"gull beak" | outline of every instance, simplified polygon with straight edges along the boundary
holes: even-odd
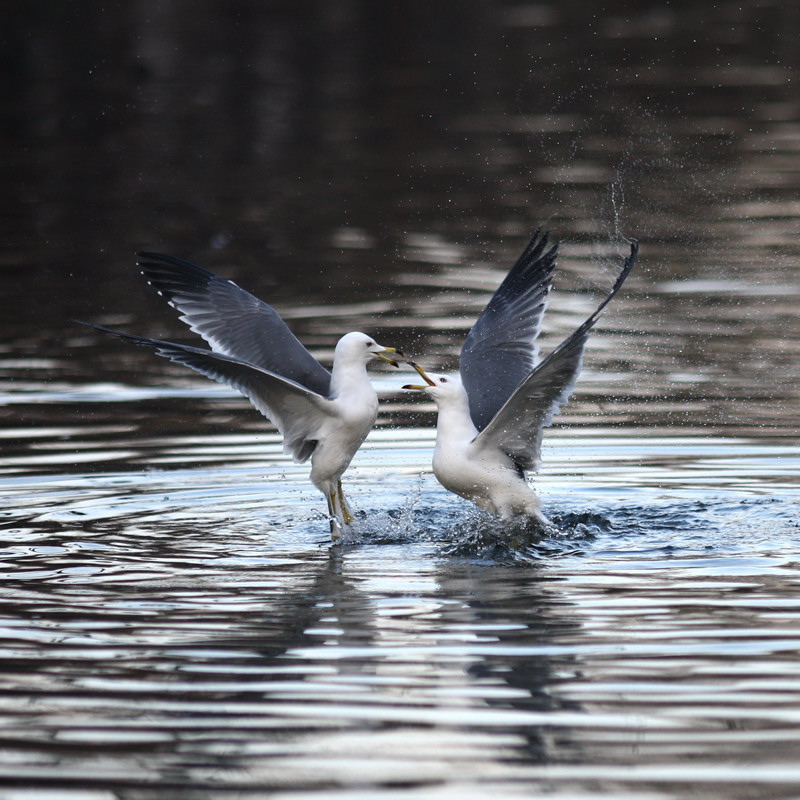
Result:
[[[391,347],[385,347],[378,351],[373,351],[374,355],[381,360],[399,369],[399,363],[394,359],[383,355],[387,353],[396,355],[404,359],[403,353],[399,349]]]
[[[413,361],[407,360],[407,363],[414,368],[417,373],[424,379],[427,385],[405,385],[401,388],[409,390],[424,391],[430,386],[435,386],[435,384],[420,366]]]

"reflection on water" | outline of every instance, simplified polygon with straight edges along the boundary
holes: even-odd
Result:
[[[2,482],[8,501],[0,534],[2,669],[4,747],[0,778],[144,798],[214,789],[222,795],[284,789],[324,794],[403,783],[411,791],[446,785],[466,796],[525,793],[544,782],[566,792],[577,787],[635,797],[652,784],[683,792],[699,786],[737,798],[737,783],[778,788],[800,781],[796,764],[798,611],[797,447],[742,439],[629,437],[602,430],[552,440],[540,484],[545,506],[561,533],[536,540],[486,518],[425,475],[434,435],[431,428],[377,431],[353,464],[351,497],[366,515],[347,544],[334,548],[303,469],[280,457],[278,437],[180,435],[138,444],[127,427],[101,428],[97,436],[128,467],[120,472],[104,461],[87,473],[20,457],[16,472]],[[64,429],[40,432],[39,446],[63,441]]]
[[[788,798],[797,796],[800,517],[798,259],[800,105],[795,87],[800,13],[792,4],[739,3],[708,9],[683,3],[634,11],[616,4],[461,2],[457,11],[415,1],[392,7],[347,0],[293,4],[155,4],[135,1],[94,7],[3,6],[2,174],[0,362],[0,693],[0,794],[4,800],[145,798],[558,796]],[[196,260],[275,304],[316,356],[327,360],[340,333],[358,328],[406,349],[432,369],[453,369],[463,336],[538,223],[563,241],[543,347],[546,352],[582,321],[613,281],[628,235],[642,241],[641,261],[590,341],[577,393],[546,438],[538,489],[558,532],[543,538],[498,524],[440,488],[430,474],[433,408],[401,391],[406,375],[374,369],[383,402],[379,423],[345,477],[360,519],[349,541],[334,549],[306,468],[287,462],[275,431],[238,396],[137,348],[95,336],[68,321],[75,318],[195,343],[133,267],[135,249],[159,250]]]
[[[143,791],[155,782],[164,791],[212,786],[222,789],[362,787],[399,782],[421,787],[447,782],[479,797],[487,785],[520,792],[544,779],[568,789],[573,781],[622,793],[648,783],[735,784],[736,779],[795,783],[798,707],[794,701],[797,603],[794,543],[759,559],[722,546],[716,555],[707,536],[640,537],[597,533],[579,555],[566,555],[517,570],[480,560],[440,559],[425,543],[329,549],[300,534],[291,545],[241,520],[217,527],[216,536],[187,527],[166,537],[162,526],[125,523],[93,549],[82,525],[43,537],[10,557],[18,573],[8,581],[4,608],[14,611],[4,633],[5,774],[64,785]],[[743,766],[755,747],[765,770]],[[761,529],[781,516],[761,512]],[[634,760],[641,771],[613,770]]]

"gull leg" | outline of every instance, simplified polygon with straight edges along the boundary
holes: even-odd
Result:
[[[325,492],[328,509],[331,538],[333,542],[337,542],[341,538],[343,525],[341,517],[336,506],[336,491]]]
[[[344,495],[341,480],[337,480],[337,489],[338,497],[342,513],[343,522],[348,525],[355,521],[355,517],[354,516],[348,507]]]

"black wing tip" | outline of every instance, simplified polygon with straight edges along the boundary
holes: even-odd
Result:
[[[172,263],[191,264],[191,263],[172,255],[144,250],[140,250],[135,253],[137,257],[160,262],[172,264]]]
[[[149,285],[170,302],[175,296],[185,291],[203,291],[213,281],[221,279],[213,273],[198,265],[173,256],[146,251],[138,251],[136,266]]]
[[[558,253],[559,241],[551,242],[550,238],[551,234],[540,226],[536,228],[523,251],[510,271],[508,275],[526,275],[534,269],[541,271],[542,277],[546,277],[554,270]]]
[[[548,230],[544,230],[540,225],[533,232],[525,249],[523,255],[535,250],[543,251],[550,242],[552,233]],[[554,241],[548,253],[558,249],[559,241]]]
[[[147,276],[149,272],[162,269],[170,263],[166,256],[159,254],[143,251],[139,251],[137,254],[136,266],[140,269],[141,274]]]
[[[550,231],[544,230],[540,224],[534,230],[530,238],[527,246],[529,247],[533,245],[540,239],[544,242],[547,242],[550,236]]]
[[[555,241],[548,250],[550,234],[539,227],[534,232],[528,243],[496,291],[495,297],[502,297],[510,293],[517,293],[524,288],[527,291],[536,291],[547,285],[551,279],[556,265],[559,243]]]
[[[625,258],[626,266],[630,261],[632,266],[636,259],[638,255],[639,247],[639,241],[637,238],[629,237],[625,239],[630,245],[630,254]]]
[[[136,266],[154,271],[161,270],[170,271],[177,274],[190,274],[194,276],[202,275],[204,278],[213,277],[215,275],[202,267],[189,261],[170,255],[145,250],[136,252],[137,259]]]
[[[79,320],[71,320],[74,322],[88,327],[100,332],[112,335],[125,340],[131,341],[138,344],[146,344],[156,340],[150,340],[144,337],[129,333],[112,329],[98,324]]]
[[[116,334],[117,332],[111,329],[91,322],[75,319],[70,319],[70,322],[81,325],[100,331],[109,333]]]
[[[176,260],[175,257],[150,251],[136,251],[137,258],[136,265],[140,267],[159,267],[174,264]]]
[[[626,240],[630,245],[630,254],[624,260],[623,267],[610,293],[609,300],[614,296],[630,273],[637,260],[639,248],[639,240],[635,238],[629,238]]]

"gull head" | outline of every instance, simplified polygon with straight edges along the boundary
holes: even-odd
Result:
[[[443,375],[425,372],[420,366],[411,361],[407,361],[425,381],[425,385],[404,385],[403,389],[425,392],[439,405],[460,400],[465,396],[465,390],[459,375]]]
[[[357,362],[368,363],[374,356],[398,368],[398,362],[390,356],[404,357],[400,351],[392,347],[386,347],[377,343],[374,339],[361,332],[350,332],[343,336],[336,345],[334,358],[338,361]]]

